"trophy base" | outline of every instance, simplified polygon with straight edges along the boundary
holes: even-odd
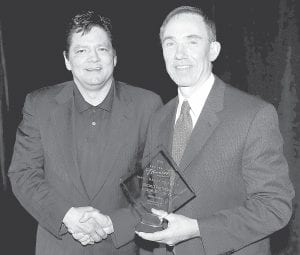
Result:
[[[136,232],[137,231],[138,232],[153,233],[158,231],[162,231],[163,230],[163,226],[162,225],[158,226],[151,225],[141,222],[135,227]]]
[[[159,218],[158,216],[148,212],[144,212],[140,222],[136,227],[136,231],[140,232],[144,232],[151,233],[163,230],[163,219]]]

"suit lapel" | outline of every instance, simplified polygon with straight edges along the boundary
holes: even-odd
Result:
[[[172,140],[174,128],[174,124],[176,111],[178,103],[178,98],[176,97],[166,105],[166,113],[162,115],[165,117],[162,121],[159,129],[160,131],[158,139],[158,145],[163,145],[169,152],[171,156],[172,149],[171,147],[172,145]]]
[[[103,152],[103,159],[96,177],[95,178],[93,193],[92,192],[91,200],[93,200],[101,190],[106,181],[112,173],[114,171],[113,167],[115,163],[123,158],[120,154],[121,149],[126,145],[126,135],[129,131],[128,130],[134,120],[132,116],[134,111],[133,106],[131,99],[124,98],[120,93],[120,89],[116,84],[115,88],[114,93],[113,105],[111,114],[109,127],[108,134],[105,140],[105,148]]]
[[[183,155],[182,159],[180,163],[180,168],[184,171],[190,164],[194,158],[198,155],[205,144],[214,131],[218,124],[219,120],[217,113],[223,109],[223,101],[225,85],[216,77],[216,79],[201,113],[194,128],[190,138]]]
[[[55,132],[60,149],[58,153],[61,158],[64,162],[65,168],[69,177],[72,181],[80,193],[87,199],[87,193],[83,184],[78,166],[77,164],[75,152],[76,152],[74,140],[74,118],[73,83],[68,83],[62,90],[55,98],[57,102],[57,106],[51,114],[52,122],[54,126]]]

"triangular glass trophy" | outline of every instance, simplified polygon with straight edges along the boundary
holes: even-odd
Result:
[[[161,145],[151,152],[151,154],[144,157],[142,167],[127,175],[121,178],[121,186],[127,198],[140,217],[140,222],[136,228],[138,231],[147,232],[155,232],[161,230],[163,227],[163,222],[155,215],[151,211],[152,208],[165,211],[169,213],[175,211],[196,196],[192,188],[185,179],[183,174],[165,148]]]

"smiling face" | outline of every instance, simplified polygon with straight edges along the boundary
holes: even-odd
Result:
[[[112,80],[114,68],[116,64],[116,57],[109,37],[106,31],[95,25],[90,31],[83,34],[81,32],[72,34],[68,57],[65,52],[64,55],[66,68],[72,72],[73,77],[75,84],[84,90],[89,91],[101,90],[105,85],[110,85]]]
[[[190,13],[181,13],[171,18],[165,26],[162,36],[162,49],[167,71],[174,82],[181,87],[192,87],[203,83],[210,75],[212,68],[211,62],[217,58],[220,50],[220,45],[217,41],[211,42],[209,39],[208,29],[202,17],[198,15]]]

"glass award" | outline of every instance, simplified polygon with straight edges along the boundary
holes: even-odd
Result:
[[[121,186],[124,193],[136,212],[140,218],[140,222],[136,227],[136,231],[147,232],[155,232],[164,229],[164,222],[157,215],[153,214],[151,210],[152,208],[165,211],[169,213],[174,212],[193,198],[196,196],[192,188],[185,179],[183,174],[167,151],[163,146],[159,146],[143,159],[142,167],[127,175],[121,178]]]

